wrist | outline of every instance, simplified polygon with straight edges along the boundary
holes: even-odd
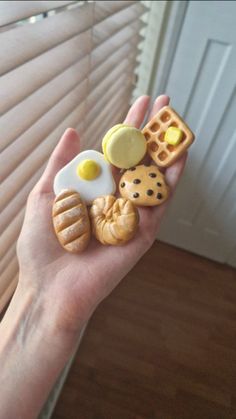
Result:
[[[29,340],[36,339],[43,340],[48,347],[52,348],[53,345],[57,345],[58,351],[70,353],[73,349],[73,347],[77,340],[79,334],[83,327],[83,324],[78,324],[76,328],[72,328],[66,327],[70,320],[67,323],[63,321],[65,316],[62,309],[58,305],[55,298],[55,302],[43,290],[39,290],[37,287],[33,288],[27,281],[20,279],[14,295],[0,326],[0,330],[1,336],[4,335],[4,341],[16,339],[18,343],[23,342],[27,345]]]
[[[31,288],[27,288],[20,282],[9,307],[0,325],[0,374],[4,384],[1,396],[0,417],[21,417],[26,419],[35,417],[41,408],[58,376],[73,352],[77,340],[75,336],[67,333],[58,326],[58,321],[57,316],[50,315],[47,302],[42,295]],[[12,404],[12,397],[16,387],[18,396],[14,404]],[[32,395],[29,400],[29,390]]]

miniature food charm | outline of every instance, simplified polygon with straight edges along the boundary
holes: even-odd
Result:
[[[183,133],[180,129],[176,127],[170,126],[165,133],[164,139],[168,144],[172,144],[172,145],[176,146],[182,141]]]
[[[112,127],[106,134],[102,142],[102,146],[103,152],[108,162],[119,168],[123,169],[127,169],[139,163],[145,155],[147,148],[146,140],[144,136],[141,131],[134,127],[123,124],[119,124]]]
[[[111,195],[103,196],[95,199],[90,209],[90,215],[93,232],[98,241],[106,245],[121,245],[132,239],[135,234],[138,227],[139,217],[137,210],[130,200],[123,198],[117,198]]]
[[[57,196],[63,189],[73,189],[80,193],[81,198],[87,205],[91,204],[94,199],[102,195],[113,194],[115,193],[116,187],[111,171],[111,167],[102,154],[94,150],[87,150],[79,154],[58,172],[54,180],[54,191]]]
[[[147,166],[143,165],[139,165],[128,170],[123,174],[120,180],[119,185],[119,189],[120,193],[123,198],[130,199],[135,205],[140,206],[154,206],[162,204],[169,196],[169,188],[166,183],[164,176],[155,165]]]
[[[147,140],[148,153],[157,165],[161,167],[167,167],[173,164],[177,159],[181,157],[188,148],[194,142],[194,135],[190,129],[176,112],[170,106],[165,106],[153,117],[143,129],[142,132]]]
[[[90,224],[87,208],[81,198],[79,193],[73,190],[63,190],[54,200],[52,212],[53,224],[56,235],[62,247],[69,252],[74,253],[81,253],[88,245],[91,233]]]
[[[101,171],[100,166],[96,161],[92,160],[86,159],[79,164],[77,168],[77,173],[80,178],[86,180],[91,180],[95,179],[99,176],[100,172]]]

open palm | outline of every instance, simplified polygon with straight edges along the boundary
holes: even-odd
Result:
[[[55,197],[53,191],[53,181],[57,172],[79,152],[79,138],[75,130],[69,128],[62,137],[50,158],[47,168],[29,196],[24,223],[18,242],[17,249],[20,267],[20,281],[24,286],[31,287],[36,290],[37,298],[43,297],[52,306],[52,316],[59,318],[60,326],[69,330],[79,329],[88,319],[100,301],[104,299],[150,247],[155,239],[161,219],[168,205],[164,204],[159,207],[139,208],[140,220],[139,229],[134,239],[123,246],[103,246],[93,238],[85,252],[81,254],[69,254],[59,244],[55,236],[53,229],[51,214],[53,201]],[[147,111],[149,100],[148,96],[142,96],[137,100],[128,113],[125,123],[140,127]],[[166,171],[166,179],[172,191],[174,190],[184,167],[186,155]],[[150,114],[150,118],[162,107],[168,104],[169,100],[168,96],[160,96],[155,102]]]

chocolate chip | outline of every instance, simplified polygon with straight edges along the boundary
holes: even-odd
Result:
[[[132,171],[136,170],[136,167],[132,167],[131,169],[130,167],[130,171]]]
[[[125,186],[125,182],[122,182],[120,186],[122,187],[120,188],[124,188]]]
[[[139,197],[139,193],[134,193],[133,196],[134,198],[138,198]]]
[[[146,192],[148,196],[149,194],[149,196],[153,195],[153,190],[152,189],[148,189]]]
[[[155,178],[157,176],[156,173],[151,172],[150,174],[149,172],[149,176],[153,178]]]
[[[159,182],[157,182],[157,186],[161,187],[163,185]]]
[[[161,193],[157,193],[157,199],[162,199],[162,194]]]
[[[138,184],[142,182],[141,181],[140,179],[134,179],[133,182],[134,184]]]

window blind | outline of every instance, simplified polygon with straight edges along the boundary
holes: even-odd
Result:
[[[101,138],[109,127],[123,119],[128,107],[134,85],[134,71],[137,65],[138,47],[142,39],[140,31],[143,27],[142,15],[146,12],[145,2],[135,1],[95,1],[91,2],[61,1],[1,1],[0,6],[0,147],[1,156],[0,173],[1,190],[0,211],[0,312],[14,292],[18,276],[18,265],[16,255],[16,243],[22,224],[28,194],[43,172],[49,156],[66,128],[73,127],[78,130],[82,139],[82,148],[98,148]]]

